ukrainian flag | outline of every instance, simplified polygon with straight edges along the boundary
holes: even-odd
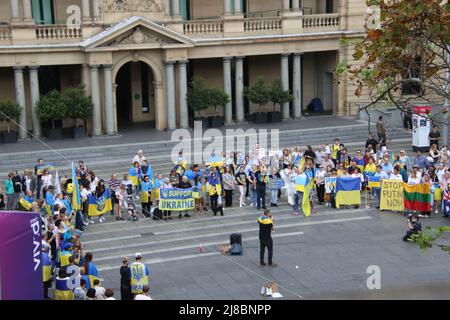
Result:
[[[140,195],[141,203],[147,203],[150,201],[149,196],[149,191],[152,191],[153,189],[153,184],[151,181],[147,182],[143,181],[141,185],[141,191]]]
[[[135,168],[134,167],[129,169],[128,174],[130,179],[133,183],[134,186],[138,186],[139,185],[141,176],[140,171],[140,169],[138,173],[137,173]]]
[[[58,250],[58,254],[61,268],[62,267],[65,267],[69,265],[69,259],[72,255],[73,254],[69,251],[63,250],[64,251]]]
[[[61,279],[57,278],[55,284],[55,300],[74,300],[74,296],[73,292],[68,286],[68,278]]]
[[[369,176],[368,179],[368,186],[370,189],[377,188],[381,188],[381,177],[379,176]]]
[[[86,282],[89,283],[90,287],[94,287],[94,280],[98,279],[99,281],[103,280],[98,277],[99,275],[98,271],[95,265],[91,262],[90,261],[87,267],[86,273],[86,277],[90,280]]]
[[[88,197],[88,215],[91,216],[98,216],[102,214],[104,214],[112,210],[111,192],[110,189],[106,189],[102,196],[98,198],[91,194]]]
[[[223,159],[221,157],[215,156],[213,156],[209,158],[209,163],[211,167],[222,167],[223,165]]]
[[[27,211],[30,211],[32,206],[33,199],[32,198],[28,196],[23,196],[19,201],[19,202],[23,208]]]
[[[75,167],[73,161],[72,162],[72,209],[75,211],[82,209],[80,193],[78,182],[78,179],[76,173]]]
[[[46,204],[45,208],[48,215],[52,215],[53,211],[54,202],[54,197],[52,193],[48,191],[46,192],[46,196],[45,198]]]
[[[52,273],[51,270],[52,265],[51,260],[47,252],[42,252],[42,262],[43,278],[43,282],[46,282],[50,280],[51,278]]]
[[[305,186],[303,194],[302,203],[302,211],[306,217],[310,216],[311,212],[310,196],[310,192],[312,184],[312,180],[310,180],[310,182]]]
[[[361,204],[361,195],[360,197],[361,182],[360,178],[338,178],[336,185],[336,207],[338,208],[342,205],[357,205]]]

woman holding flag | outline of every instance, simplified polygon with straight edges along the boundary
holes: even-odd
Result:
[[[139,195],[138,197],[139,191],[139,187],[141,180],[141,171],[140,167],[139,162],[135,161],[132,168],[129,169],[128,174],[129,177],[132,182],[135,189],[136,199],[139,199]]]
[[[141,184],[141,190],[140,197],[142,209],[142,213],[143,217],[151,217],[151,213],[150,211],[152,204],[151,198],[151,194],[153,189],[153,183],[150,179],[148,175],[143,175],[143,180]]]

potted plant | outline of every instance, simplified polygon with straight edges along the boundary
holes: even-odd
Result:
[[[53,90],[46,95],[41,96],[37,104],[37,115],[42,124],[46,122],[51,123],[51,127],[47,129],[46,135],[48,139],[62,139],[62,127],[55,125],[57,121],[62,121],[66,116],[67,112],[67,108],[64,97],[58,90]]]
[[[201,78],[195,78],[190,84],[187,94],[186,98],[189,106],[195,113],[196,111],[198,115],[196,118],[194,115],[194,121],[202,121],[202,127],[204,128],[208,127],[209,123],[208,118],[201,116],[202,111],[207,109],[211,106],[210,99],[210,92],[206,85],[206,82]]]
[[[288,90],[284,90],[282,83],[280,79],[275,79],[272,84],[270,91],[270,101],[273,102],[274,107],[274,111],[269,112],[269,121],[273,123],[276,122],[281,122],[282,118],[281,110],[276,112],[276,105],[279,104],[280,106],[280,110],[282,105],[293,100],[293,97]]]
[[[210,116],[209,119],[209,123],[210,127],[220,127],[224,126],[224,120],[223,111],[221,115],[217,115],[217,108],[220,106],[222,109],[222,111],[225,106],[230,100],[230,98],[227,93],[226,93],[222,90],[218,88],[213,88],[209,90],[209,92],[210,98],[209,96],[210,103],[214,108],[214,116]]]
[[[10,101],[2,101],[0,104],[0,121],[3,121],[7,122],[7,126],[8,130],[1,133],[3,143],[13,143],[17,142],[17,131],[10,131],[10,124],[12,120],[17,122],[21,113],[21,107],[17,103]]]
[[[258,77],[254,85],[249,87],[244,88],[244,92],[243,93],[246,98],[252,103],[259,105],[260,109],[270,101],[270,89],[265,83],[264,78]],[[254,123],[266,123],[268,120],[267,113],[263,112],[257,112],[252,114],[252,119]]]
[[[72,135],[73,138],[78,138],[86,136],[86,122],[88,118],[92,116],[93,104],[90,97],[85,96],[84,86],[80,85],[81,86],[72,87],[66,90],[66,91],[63,95],[67,109],[67,117],[73,120]]]

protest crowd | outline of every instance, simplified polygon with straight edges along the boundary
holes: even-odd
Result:
[[[112,290],[102,286],[92,253],[84,252],[81,237],[90,224],[103,223],[106,215],[112,215],[116,221],[125,220],[135,221],[144,218],[165,221],[175,218],[180,219],[210,213],[223,216],[228,208],[237,203],[240,207],[249,206],[259,210],[277,206],[282,198],[292,207],[292,214],[308,216],[315,213],[320,206],[359,209],[363,198],[375,200],[378,210],[382,204],[382,181],[400,181],[404,188],[402,203],[405,214],[415,214],[412,224],[420,217],[428,217],[433,211],[436,215],[440,210],[445,218],[449,218],[450,151],[447,146],[438,147],[438,140],[431,140],[429,154],[418,152],[415,158],[407,157],[405,150],[391,151],[386,144],[386,135],[379,135],[380,142],[370,133],[364,147],[351,155],[343,142],[336,138],[334,142],[314,149],[310,146],[303,150],[299,147],[268,151],[257,146],[247,154],[237,152],[210,155],[209,161],[203,164],[189,164],[181,150],[170,173],[155,173],[141,149],[133,158],[128,172],[120,176],[115,172],[109,177],[98,177],[81,159],[76,167],[72,162],[72,176],[59,177],[52,166],[40,158],[33,170],[26,170],[21,177],[17,171],[11,172],[4,183],[3,191],[0,195],[0,210],[15,210],[39,212],[42,220],[43,254],[44,267],[43,276],[45,298],[49,297],[48,290],[54,285],[54,299],[99,300],[115,299]],[[142,256],[137,252],[133,264],[124,256],[121,269],[121,299],[149,300],[148,268],[141,262]],[[71,288],[68,284],[75,271],[79,280],[76,288]]]

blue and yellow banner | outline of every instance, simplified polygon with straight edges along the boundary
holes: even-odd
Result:
[[[112,210],[111,192],[110,189],[106,189],[102,196],[98,198],[91,194],[88,197],[88,215],[91,216],[98,216],[106,213]]]
[[[165,210],[174,211],[180,211],[193,210],[195,206],[195,203],[192,189],[184,189],[170,188],[160,189],[160,194],[159,209],[165,211]]]
[[[82,209],[80,193],[75,167],[73,161],[72,162],[72,209],[75,211]]]
[[[54,165],[52,162],[47,162],[49,163],[43,163],[45,164],[36,166],[36,171],[38,175],[41,175],[45,169],[46,169],[50,170],[48,171],[55,170]]]
[[[21,205],[25,210],[30,211],[32,207],[32,202],[34,201],[31,197],[27,196],[23,196],[19,201],[19,202]]]
[[[137,173],[135,168],[133,167],[128,170],[129,179],[132,181],[134,186],[139,186],[141,177],[140,169],[138,173]]]
[[[73,292],[68,286],[68,278],[61,279],[57,278],[55,284],[55,300],[74,300],[74,296]]]
[[[360,194],[361,186],[361,182],[360,178],[338,178],[336,185],[336,207],[338,208],[342,205],[361,205],[361,198]]]
[[[370,189],[377,188],[381,188],[381,177],[379,176],[368,176],[368,186]]]
[[[222,167],[224,163],[222,158],[218,156],[213,156],[208,159],[211,168],[212,167]]]

